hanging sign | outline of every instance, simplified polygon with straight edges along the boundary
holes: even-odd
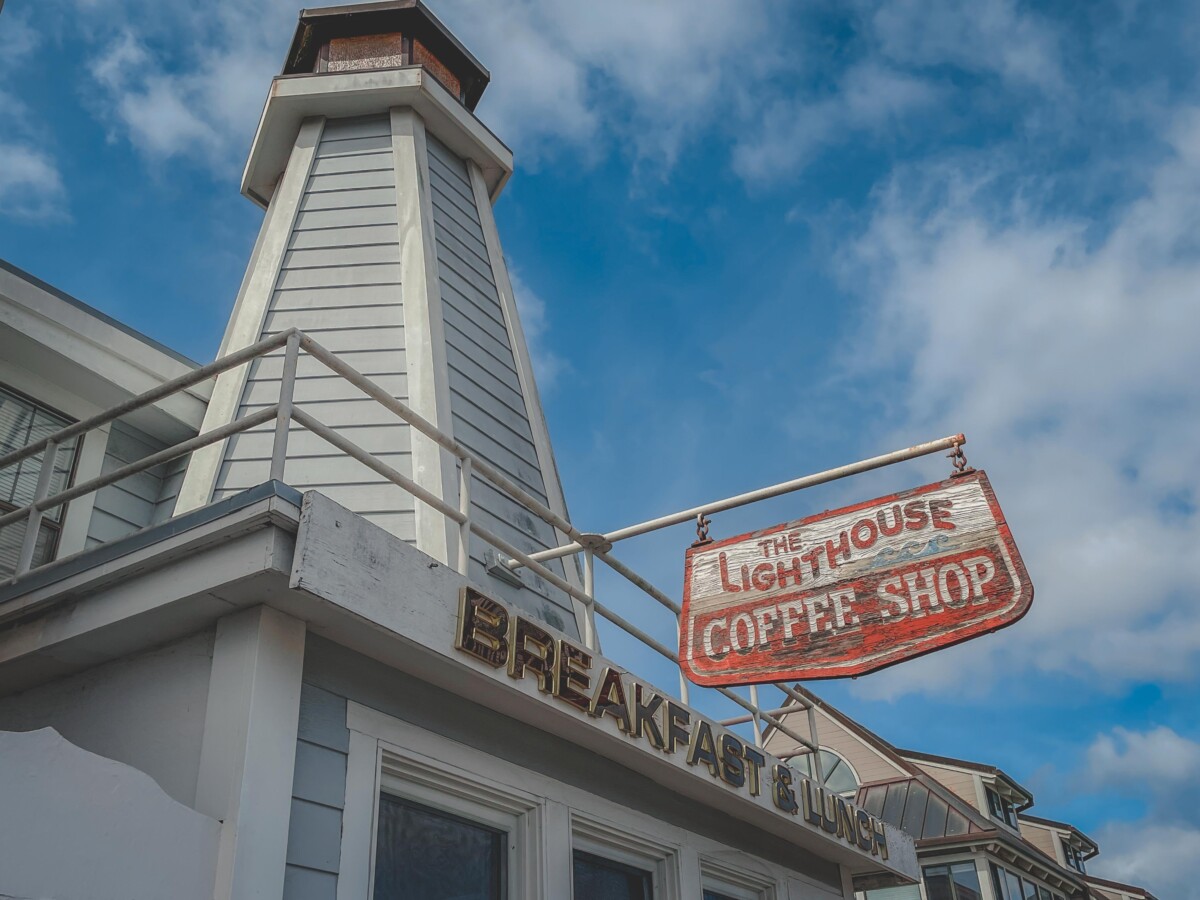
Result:
[[[858,676],[1002,628],[1020,619],[1031,605],[1033,588],[986,475],[978,471],[933,484],[741,536],[692,547],[687,551],[679,663],[693,683],[712,686]]]

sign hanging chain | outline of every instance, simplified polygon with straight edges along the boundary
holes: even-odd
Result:
[[[953,451],[946,456],[952,460],[953,470],[951,474],[951,478],[966,476],[974,473],[975,469],[967,464],[967,459],[959,442],[955,441],[953,444]]]
[[[709,536],[709,529],[711,522],[703,513],[698,513],[696,520],[696,530],[697,538],[691,547],[698,547],[710,544],[712,540]]]

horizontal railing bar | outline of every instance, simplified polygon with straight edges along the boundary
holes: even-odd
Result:
[[[728,688],[718,686],[715,690],[727,697],[749,712],[757,715],[781,732],[804,746],[814,750],[816,749],[809,740],[801,737],[772,715],[762,713],[752,703]]]
[[[291,418],[342,451],[404,489],[458,524],[462,524],[467,519],[461,512],[395,469],[379,460],[371,454],[306,413],[300,407],[293,407]]]
[[[832,481],[951,448],[966,443],[965,435],[958,434],[827,470],[749,492],[622,528],[602,535],[607,542],[613,543],[695,519],[699,515],[709,515]],[[576,542],[533,554],[534,559],[542,561],[572,554],[582,549],[581,543]]]
[[[752,715],[740,716],[719,721],[722,726],[728,726],[742,724],[746,724],[753,720],[754,716]],[[763,716],[769,715],[776,716],[794,711],[794,707],[784,707],[771,710],[759,710],[758,715]]]
[[[256,343],[183,375],[127,400],[99,414],[72,424],[31,444],[0,457],[0,470],[31,456],[43,449],[49,441],[53,440],[61,446],[63,442],[77,435],[101,426],[174,393],[242,364],[268,351],[284,344],[291,333],[299,330],[293,328]]]
[[[595,551],[595,555],[601,559],[609,566],[662,605],[669,610],[678,615],[682,613],[682,607],[676,603],[667,595],[645,579],[606,552]]]
[[[277,407],[273,406],[242,419],[238,419],[219,428],[182,442],[108,473],[0,517],[0,529],[12,523],[35,506],[44,511],[50,509],[107,486],[132,475],[219,441],[273,419],[277,414]]]
[[[456,457],[467,462],[475,471],[575,542],[529,555],[469,518],[469,514],[454,507],[298,407],[292,409],[292,418],[300,425],[395,484],[511,558],[508,565],[527,568],[676,665],[678,653],[542,564],[583,549],[584,534],[567,520],[394,397],[297,328],[290,328],[152,389],[91,418],[70,425],[0,459],[0,468],[36,455],[52,442],[63,442],[285,345],[290,338],[298,341],[308,353]],[[281,406],[276,404],[0,517],[0,527],[17,521],[31,512],[49,509],[279,417]],[[699,513],[713,513],[964,443],[960,435],[765,488],[626,528],[604,536],[609,543],[689,520]],[[751,714],[725,720],[724,725],[745,724],[758,718],[812,752],[817,747],[776,717],[811,705],[787,685],[776,685],[800,705],[765,711],[727,688],[716,689]],[[616,558],[593,547],[596,557],[678,617],[682,609],[678,603]]]
[[[381,388],[366,376],[343,361],[310,337],[302,336],[301,343],[310,354],[397,415],[413,427],[459,459],[471,456],[470,452],[458,442]],[[562,531],[576,541],[583,535],[571,523],[525,491],[487,462],[473,456],[474,472],[483,475],[492,483],[523,504],[545,521]]]
[[[364,464],[459,524],[468,522],[467,516],[390,466],[374,458],[371,454],[306,413],[301,408],[295,407],[292,414],[294,420]],[[603,607],[586,594],[505,540],[474,521],[469,521],[470,530],[486,542],[507,555],[520,560],[526,566],[556,587],[595,610],[656,650],[672,659],[676,658],[675,653],[656,642],[616,614]],[[467,453],[464,458],[470,460],[473,467],[477,466],[479,460]]]

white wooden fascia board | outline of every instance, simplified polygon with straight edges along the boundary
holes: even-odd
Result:
[[[458,155],[475,161],[484,170],[492,197],[498,196],[513,170],[512,152],[423,68],[410,66],[383,70],[275,77],[263,110],[242,180],[242,193],[261,206],[268,206],[275,189],[275,183],[287,162],[291,138],[303,119],[315,116],[348,117],[378,113],[397,107],[409,107],[419,114],[431,132]]]
[[[105,344],[101,338],[92,338],[66,326],[54,318],[54,313],[27,309],[20,306],[0,302],[0,326],[6,326],[36,346],[51,351],[44,358],[43,377],[52,380],[63,380],[63,374],[51,362],[56,355],[69,360],[93,378],[97,378],[112,386],[111,391],[122,399],[143,393],[192,370],[178,363],[178,369],[165,372],[140,364],[125,354],[112,351],[119,343],[118,336],[129,337],[117,329],[111,328],[113,344]],[[200,390],[190,389],[163,399],[155,405],[161,413],[171,416],[186,428],[197,429],[203,416],[208,394],[203,385]],[[67,304],[56,301],[66,311],[79,312]],[[138,344],[128,349],[148,351],[147,346]],[[82,392],[87,392],[90,385],[82,385]]]
[[[400,260],[400,275],[409,404],[413,410],[441,431],[453,437],[443,317],[435,239],[424,123],[411,108],[393,108],[390,112]],[[428,437],[410,428],[413,477],[418,484],[443,500],[456,496],[455,461]],[[414,498],[415,529],[419,548],[443,564],[449,563],[457,529],[451,520]]]
[[[153,343],[114,325],[4,269],[0,269],[0,315],[6,307],[18,310],[53,327],[62,342],[73,338],[113,360],[121,362],[146,375],[157,384],[182,375],[192,370],[193,366],[165,352]],[[203,398],[205,388],[198,386],[194,391]]]
[[[324,118],[304,119],[289,141],[289,152],[275,201],[268,207],[219,352],[219,358],[260,341],[264,323],[324,127]],[[210,503],[228,441],[223,440],[195,451],[190,460],[174,506],[176,515]],[[248,362],[218,375],[204,417],[201,433],[223,426],[237,417],[251,363]]]
[[[204,549],[228,543],[235,537],[279,526],[293,533],[298,526],[295,506],[275,496],[175,536],[37,589],[5,603],[0,609],[0,624],[27,617],[35,610],[61,603],[77,607],[85,595],[91,600],[106,591],[114,591],[119,597],[126,589],[123,584],[132,577],[165,572],[172,562],[188,563]],[[46,630],[34,621],[25,638],[34,640],[33,646],[15,638],[29,623],[18,624],[0,638],[0,663],[39,649],[43,640],[60,640],[77,633],[70,629],[61,633]],[[272,557],[260,553],[244,558],[245,570],[215,567],[197,569],[197,573],[207,573],[209,585],[221,584],[238,574],[251,575],[267,569]],[[165,591],[159,598],[146,598],[150,606],[161,604],[191,592],[190,586],[180,583],[175,590]],[[84,631],[93,623],[80,623]],[[172,584],[169,574],[162,584]]]
[[[490,264],[493,272],[512,349],[537,457],[550,509],[569,521],[569,515],[530,356],[509,274],[483,173],[475,163],[468,161],[467,165]],[[577,565],[564,565],[567,580],[576,587],[583,588]],[[581,602],[571,598],[582,634],[586,611]],[[554,532],[560,545],[567,543],[567,536],[556,528]]]

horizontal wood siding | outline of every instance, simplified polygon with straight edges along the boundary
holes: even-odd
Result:
[[[839,721],[828,714],[825,710],[818,708],[816,713],[818,741],[821,746],[830,749],[846,760],[857,774],[860,784],[889,780],[909,774],[861,737],[845,728]],[[779,732],[774,732],[767,743],[767,748],[777,755],[799,749],[795,740]],[[789,728],[804,736],[808,736],[809,730],[806,712],[789,713],[785,721]]]
[[[463,162],[431,135],[427,137],[433,219],[446,340],[452,423],[455,438],[474,454],[491,463],[544,504],[547,498],[509,335],[468,174]],[[528,553],[555,546],[554,529],[476,475],[472,482],[472,518]],[[526,589],[519,589],[485,575],[486,545],[476,537],[472,538],[470,578],[569,633],[578,633],[569,597],[526,571]],[[560,560],[550,564],[557,575],[564,574]]]
[[[335,900],[340,860],[342,813],[344,807],[349,734],[346,723],[346,700],[306,682],[302,686],[283,900]]]
[[[169,517],[173,508],[185,461],[175,461],[132,475],[99,490],[96,494],[86,542],[87,549],[116,540]],[[107,474],[164,449],[167,445],[127,423],[117,420],[111,425],[102,466],[102,474]]]
[[[319,144],[261,332],[263,338],[296,326],[401,400],[408,396],[394,169],[388,116],[328,120]],[[297,425],[290,432],[284,481],[300,490],[317,490],[407,540],[414,540],[413,499],[404,490]],[[408,425],[314,359],[302,354],[298,365],[295,405],[408,477],[412,475]],[[218,500],[268,479],[274,426],[272,422],[230,439],[213,498]],[[252,363],[238,415],[247,415],[277,403],[282,375],[282,349]]]
[[[913,760],[914,763],[952,792],[985,815],[989,815],[988,809],[979,809],[978,794],[976,790],[976,776],[969,773],[919,760]]]

